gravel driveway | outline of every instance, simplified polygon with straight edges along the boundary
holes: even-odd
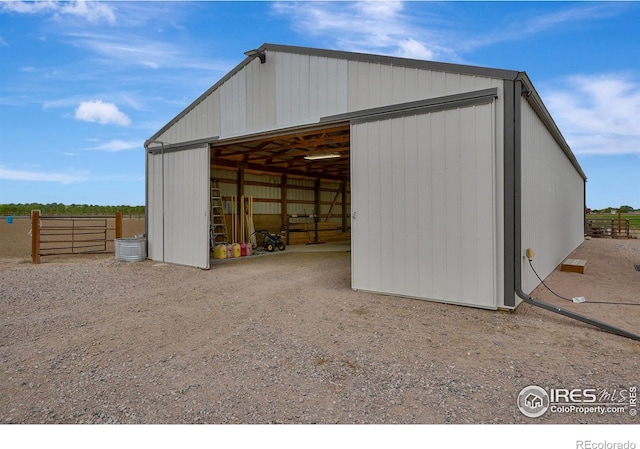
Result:
[[[534,384],[547,388],[588,388],[620,392],[638,384],[640,343],[525,304],[511,314],[352,291],[350,287],[350,252],[286,253],[275,256],[263,256],[216,265],[209,271],[152,262],[125,263],[106,256],[54,260],[35,266],[18,259],[0,259],[0,422],[7,423],[638,423],[638,418],[625,413],[549,413],[535,419],[522,415],[515,402],[523,387]],[[640,263],[640,241],[587,240],[573,256],[590,260],[586,274],[555,272],[546,280],[551,287],[569,295],[578,286],[584,295],[640,304],[640,276],[631,262]],[[640,334],[640,308],[631,306],[570,304],[566,305]],[[541,287],[534,295],[551,303],[555,299]]]

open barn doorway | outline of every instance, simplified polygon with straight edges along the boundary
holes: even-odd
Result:
[[[284,130],[210,143],[211,193],[211,247],[213,256],[217,256],[215,248],[222,244],[252,244],[254,250],[265,251],[265,241],[274,240],[274,251],[278,251],[279,242],[291,250],[320,245],[350,244],[351,217],[350,212],[350,123],[344,122]]]

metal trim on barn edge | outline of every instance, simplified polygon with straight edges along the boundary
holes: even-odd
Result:
[[[504,227],[503,231],[504,245],[504,296],[503,303],[505,307],[515,307],[515,272],[512,264],[515,257],[514,243],[515,239],[515,215],[514,206],[515,184],[515,128],[515,80],[504,80],[504,128],[503,132],[504,146],[504,203],[503,215]]]
[[[413,114],[420,114],[439,111],[472,105],[476,105],[485,104],[494,100],[498,95],[498,88],[490,88],[481,90],[433,98],[411,102],[397,104],[326,117],[320,119],[321,123],[325,121],[329,122],[343,120],[349,120],[353,124],[366,123],[364,122],[400,117]]]

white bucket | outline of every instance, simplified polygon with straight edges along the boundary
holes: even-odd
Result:
[[[115,256],[116,260],[132,262],[142,261],[146,259],[146,238],[122,238],[114,240],[115,244]]]

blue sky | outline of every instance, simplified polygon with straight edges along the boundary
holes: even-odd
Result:
[[[244,58],[243,52],[266,42],[381,54],[526,71],[588,176],[587,205],[593,209],[626,204],[640,209],[640,2],[386,2],[146,2],[32,2],[0,1],[0,203],[55,202],[69,204],[144,205],[144,142]]]

